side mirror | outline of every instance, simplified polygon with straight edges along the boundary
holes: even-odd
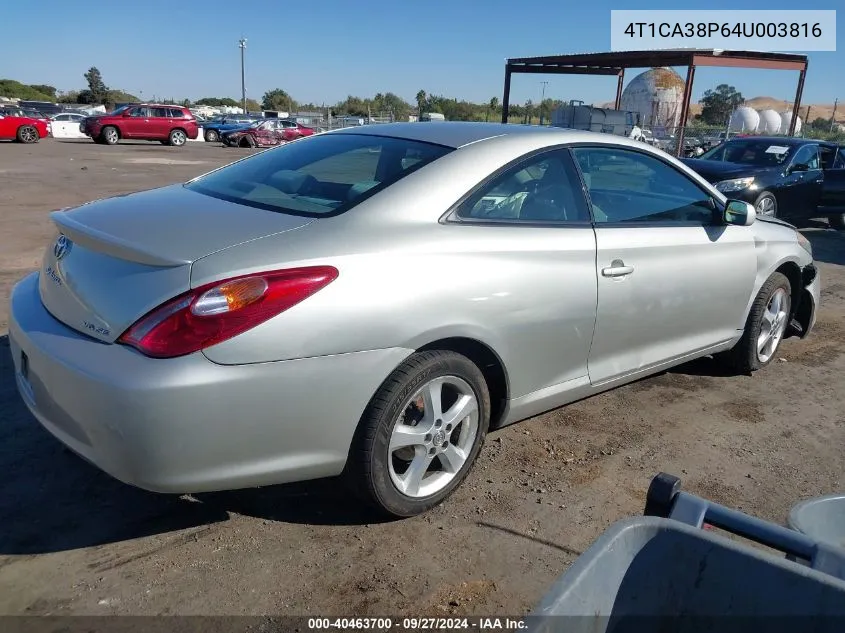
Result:
[[[756,211],[753,205],[741,200],[728,200],[724,212],[723,217],[724,223],[730,225],[747,226],[752,225],[756,218]]]

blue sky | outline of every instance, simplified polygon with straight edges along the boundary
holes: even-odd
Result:
[[[0,63],[0,77],[28,83],[53,85],[62,90],[84,88],[83,73],[93,64],[100,69],[107,85],[148,98],[240,97],[239,36],[247,37],[246,66],[247,97],[259,99],[265,91],[280,86],[299,101],[332,104],[351,94],[363,97],[391,90],[412,103],[417,90],[481,102],[501,96],[505,58],[610,50],[610,9],[640,7],[644,9],[680,8],[680,4],[666,0],[639,3],[565,0],[522,3],[512,0],[394,0],[390,2],[322,0],[283,2],[272,0],[249,3],[250,9],[239,9],[236,0],[149,0],[145,2],[43,0],[8,3],[1,12],[7,25],[29,24],[31,28],[6,28],[3,33],[4,48],[21,53],[5,55]],[[617,80],[606,77],[515,75],[512,87],[512,101],[539,100],[542,80],[547,80],[546,97],[600,102],[613,99]],[[748,98],[764,95],[792,101],[798,72],[701,68],[695,74],[694,99],[721,81],[734,85]],[[803,103],[832,103],[835,97],[845,98],[845,36],[839,35],[837,52],[811,52]],[[795,3],[785,0],[694,1],[684,8],[721,9],[792,9]],[[839,9],[839,34],[845,9],[842,0],[815,0],[801,5],[813,9]]]

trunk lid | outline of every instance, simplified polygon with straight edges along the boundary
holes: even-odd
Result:
[[[95,201],[66,212],[54,212],[51,217],[61,234],[44,252],[39,285],[41,300],[50,313],[68,326],[110,344],[139,318],[165,301],[190,289],[191,263],[205,256],[254,239],[299,228],[314,220],[258,209],[221,200],[189,190],[180,185]]]

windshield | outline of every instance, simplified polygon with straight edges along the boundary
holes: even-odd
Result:
[[[253,156],[189,182],[185,186],[194,191],[233,202],[269,210],[313,217],[340,214],[412,172],[450,152],[450,148],[402,139],[363,135],[330,134],[301,140]]]
[[[114,116],[112,115],[117,115],[121,114],[129,108],[131,106],[125,105],[127,106],[122,106],[109,113],[109,115]]]
[[[780,144],[775,140],[744,139],[728,141],[704,153],[698,159],[719,161],[758,166],[776,166],[786,163],[793,154],[796,147],[785,144]]]

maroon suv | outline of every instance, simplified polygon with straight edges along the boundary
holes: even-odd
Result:
[[[82,131],[96,142],[114,146],[121,139],[156,141],[173,146],[182,146],[190,139],[196,139],[198,135],[198,127],[194,116],[187,108],[173,105],[147,104],[134,104],[121,107],[108,114],[88,117],[81,125]]]

